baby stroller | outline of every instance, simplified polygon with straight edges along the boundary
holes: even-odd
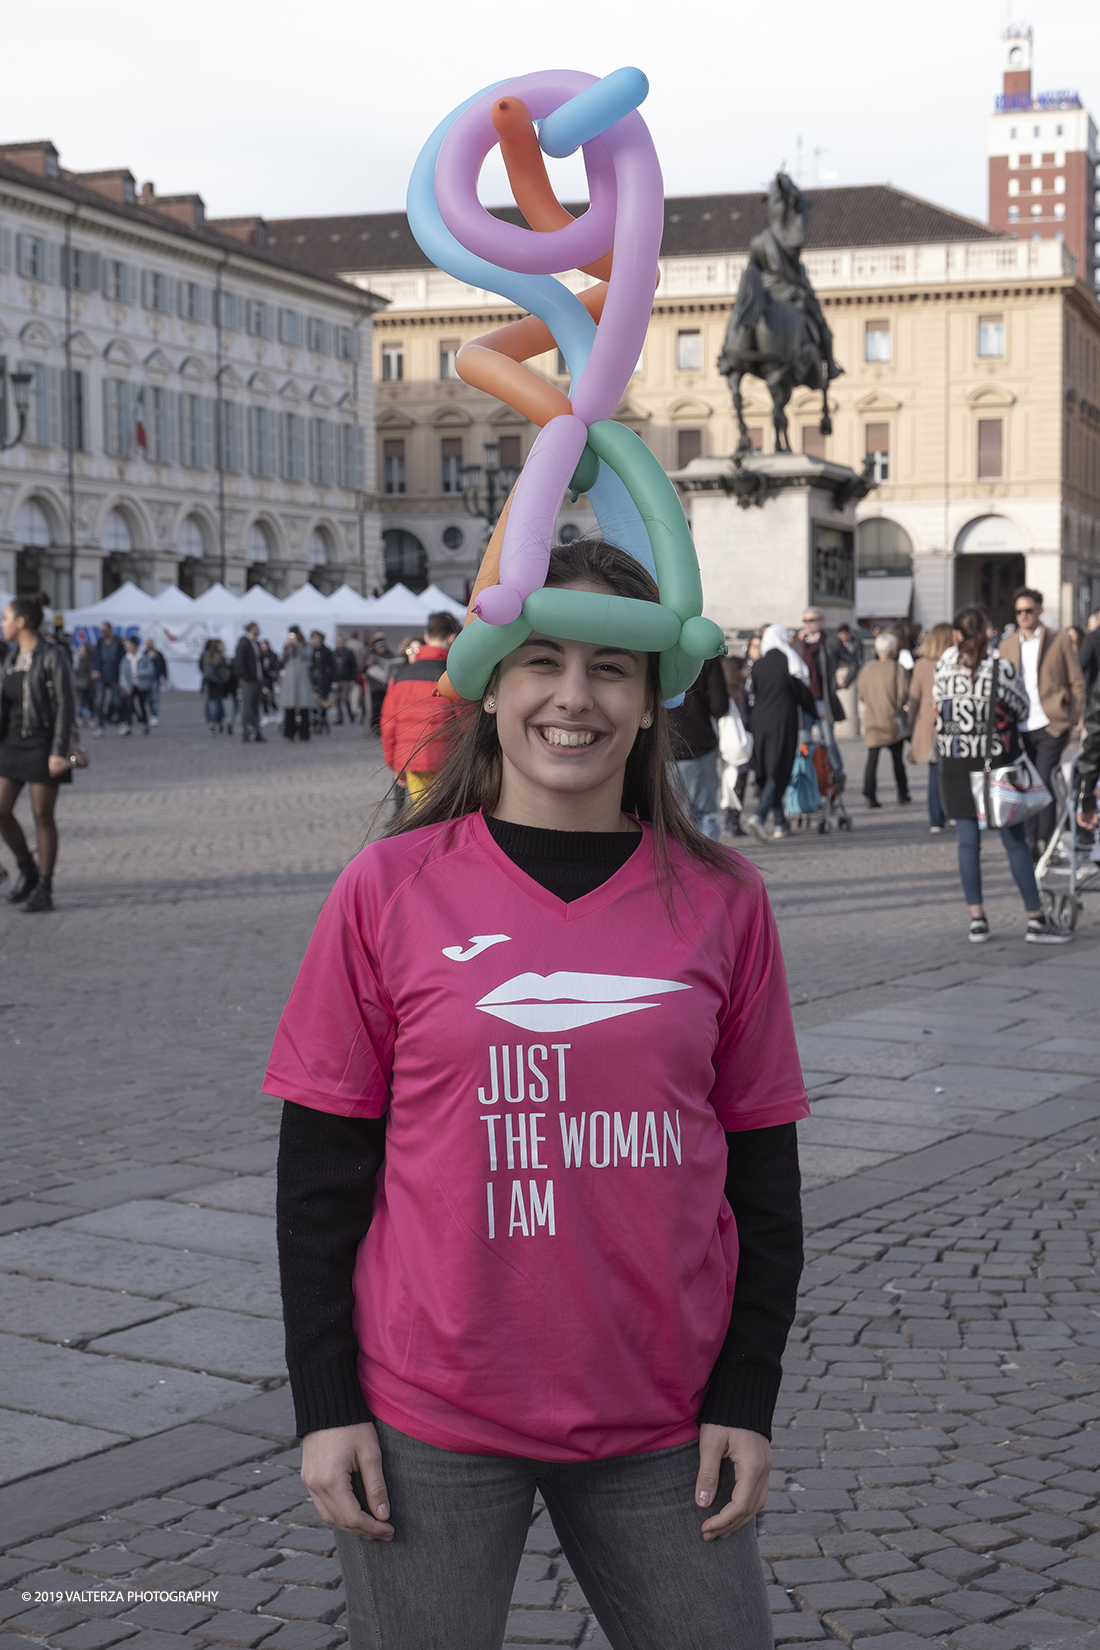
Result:
[[[1075,772],[1079,751],[1054,770],[1050,779],[1056,810],[1056,821],[1052,835],[1035,867],[1035,873],[1043,907],[1066,931],[1073,931],[1083,907],[1082,894],[1100,891],[1100,834],[1089,848],[1079,841],[1075,802],[1076,790]]]
[[[819,831],[824,834],[835,828],[839,830],[852,830],[852,819],[843,801],[843,793],[846,781],[844,773],[836,771],[831,765],[824,743],[816,741],[812,749],[812,758],[822,799],[822,816],[818,824]]]

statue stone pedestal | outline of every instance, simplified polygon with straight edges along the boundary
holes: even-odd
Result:
[[[855,503],[874,485],[850,468],[804,455],[780,453],[743,458],[697,458],[671,478],[687,496],[704,593],[704,613],[729,632],[757,629],[767,623],[797,626],[808,604],[820,609],[827,628],[856,619]]]

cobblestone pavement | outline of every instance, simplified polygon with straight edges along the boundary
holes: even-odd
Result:
[[[194,702],[169,703],[153,735],[93,744],[93,765],[62,799],[58,911],[37,921],[3,907],[4,1186],[0,1194],[0,1538],[4,1648],[179,1650],[206,1644],[324,1650],[345,1638],[332,1539],[302,1493],[285,1386],[273,1260],[273,1166],[278,1107],[257,1092],[266,1047],[314,918],[335,874],[360,844],[387,783],[375,742],[346,727],[307,746],[245,748],[198,728]],[[950,838],[931,838],[918,811],[887,808],[846,835],[754,848],[778,910],[814,1114],[803,1127],[809,1262],[777,1419],[773,1489],[762,1525],[777,1644],[976,1650],[1100,1645],[1100,1321],[1095,1271],[1099,925],[1089,910],[1072,948],[1026,948],[1002,854],[987,851],[994,944],[968,948]],[[508,1628],[510,1644],[604,1644],[540,1511],[533,1522]]]

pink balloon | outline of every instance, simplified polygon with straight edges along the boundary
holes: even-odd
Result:
[[[479,616],[491,624],[510,623],[519,616],[524,598],[544,585],[557,516],[566,489],[579,462],[587,440],[587,425],[576,416],[562,415],[551,419],[538,435],[517,482],[501,547],[500,583],[482,590],[475,605]]]
[[[552,274],[572,269],[602,257],[611,246],[615,231],[615,181],[610,155],[594,143],[583,147],[591,201],[590,210],[568,227],[553,232],[537,232],[493,218],[477,197],[477,182],[482,163],[499,138],[491,120],[491,108],[502,97],[515,97],[526,105],[534,119],[542,119],[582,89],[596,83],[596,77],[569,71],[547,71],[520,77],[487,93],[459,116],[444,139],[436,164],[435,179],[437,203],[447,229],[469,250],[500,267],[527,274]]]

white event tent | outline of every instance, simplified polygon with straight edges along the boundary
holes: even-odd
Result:
[[[318,629],[331,647],[339,630],[386,631],[396,636],[421,633],[430,613],[445,610],[462,622],[466,608],[433,585],[418,596],[399,583],[379,598],[365,598],[345,584],[328,597],[307,583],[281,601],[259,585],[239,597],[218,582],[194,600],[172,584],[154,598],[129,581],[100,602],[64,613],[66,627],[77,643],[97,640],[103,622],[109,620],[117,633],[152,638],[168,664],[169,686],[194,691],[202,687],[198,662],[207,640],[218,637],[231,654],[245,624],[255,621],[275,649],[282,650],[290,624],[296,624],[307,634]]]

